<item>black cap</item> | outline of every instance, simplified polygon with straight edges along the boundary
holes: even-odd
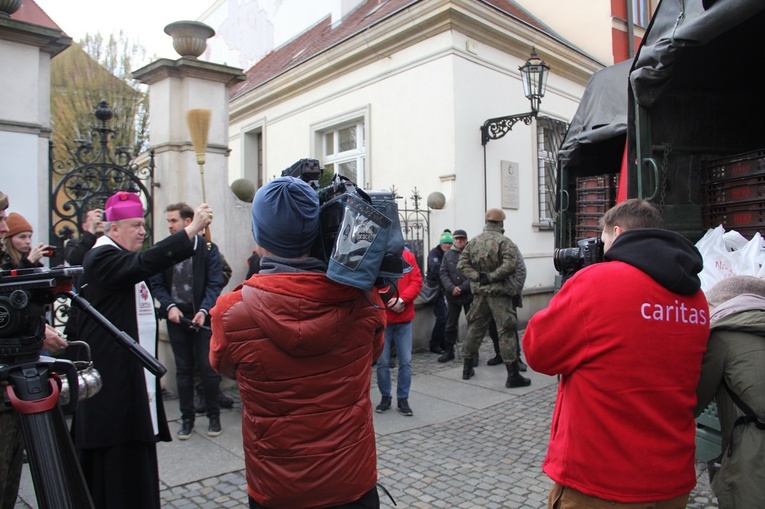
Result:
[[[460,229],[456,230],[452,233],[453,238],[463,237],[461,238],[467,238],[467,235],[465,231]]]

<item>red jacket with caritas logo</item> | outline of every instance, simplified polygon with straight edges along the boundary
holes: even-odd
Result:
[[[667,230],[641,229],[621,233],[606,254],[606,261],[582,269],[564,284],[547,308],[533,315],[524,334],[523,347],[529,366],[542,374],[561,375],[552,422],[549,446],[543,469],[552,480],[596,498],[623,503],[649,502],[670,499],[688,493],[695,487],[695,395],[709,331],[709,310],[697,275],[702,267],[701,257],[691,242]]]
[[[353,502],[375,487],[377,479],[376,450],[370,395],[371,369],[382,348],[385,318],[377,292],[366,292],[330,281],[324,273],[295,272],[264,273],[270,262],[264,257],[261,273],[253,276],[233,292],[220,297],[211,313],[212,333],[210,359],[214,370],[237,380],[243,401],[242,427],[248,494],[264,507],[296,509],[333,506]]]

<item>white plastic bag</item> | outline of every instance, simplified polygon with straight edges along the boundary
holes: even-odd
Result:
[[[763,245],[763,240],[760,233],[756,233],[753,237],[739,252],[740,257],[739,264],[738,275],[759,276],[762,269],[762,265],[764,260]]]
[[[720,224],[717,228],[711,229],[697,242],[696,246],[703,258],[703,269],[700,276],[703,291],[707,291],[718,282],[724,278],[736,275],[748,275],[761,277],[765,276],[765,254],[763,250],[763,240],[760,234],[756,233],[752,239],[748,241],[739,233],[735,231],[725,232],[724,227]]]

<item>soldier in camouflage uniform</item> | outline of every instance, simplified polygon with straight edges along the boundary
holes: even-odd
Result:
[[[483,232],[471,240],[463,250],[456,269],[470,280],[470,284],[474,299],[469,311],[466,316],[468,324],[468,337],[463,346],[462,355],[464,360],[463,379],[467,380],[474,375],[474,359],[478,354],[478,350],[493,317],[496,323],[499,336],[500,352],[508,373],[506,385],[509,388],[530,386],[530,381],[519,373],[518,352],[514,334],[517,324],[517,318],[512,299],[518,294],[514,278],[521,256],[517,247],[504,233],[503,223],[506,217],[502,209],[489,209],[485,215],[486,225]]]

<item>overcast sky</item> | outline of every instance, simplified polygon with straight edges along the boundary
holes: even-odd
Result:
[[[100,33],[105,36],[114,33],[118,33],[120,29],[132,40],[146,47],[147,55],[175,59],[180,58],[172,47],[172,39],[162,31],[167,24],[181,20],[197,20],[216,0],[134,0],[130,1],[78,0],[34,0],[61,29],[75,41],[83,39],[86,34]]]

